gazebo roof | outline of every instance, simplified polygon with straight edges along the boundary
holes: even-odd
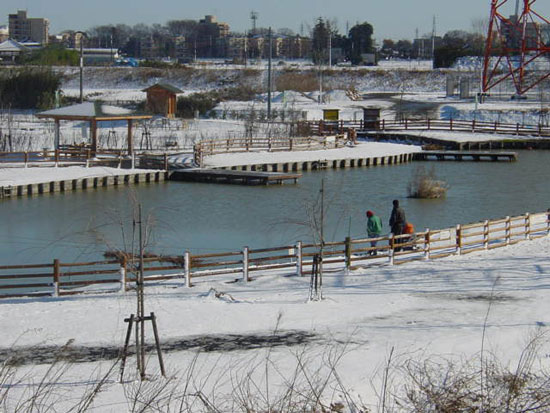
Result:
[[[95,121],[142,119],[150,119],[152,115],[137,114],[125,108],[108,105],[95,101],[97,102],[87,102],[41,112],[35,115],[39,118],[52,118],[62,120],[97,120]]]
[[[0,52],[19,52],[27,50],[27,47],[26,47],[20,43],[12,39],[8,39],[1,43],[0,44]]]
[[[149,90],[154,88],[158,88],[163,89],[176,94],[180,93],[184,93],[182,90],[172,85],[165,83],[157,83],[141,91],[146,92]]]

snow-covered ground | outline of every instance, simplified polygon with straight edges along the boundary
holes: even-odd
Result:
[[[324,301],[308,302],[310,283],[309,277],[286,276],[281,273],[255,274],[251,283],[206,281],[198,279],[194,287],[186,288],[183,282],[172,281],[146,288],[146,313],[153,311],[157,316],[161,340],[170,350],[164,353],[168,374],[173,380],[190,386],[189,392],[200,390],[210,398],[211,391],[228,395],[236,386],[236,379],[249,372],[271,374],[270,382],[252,392],[265,394],[266,385],[274,395],[280,389],[279,384],[293,375],[299,355],[305,352],[309,368],[326,367],[331,354],[342,356],[336,367],[342,384],[356,401],[375,409],[388,356],[393,351],[392,366],[399,366],[408,360],[420,361],[436,357],[465,361],[484,349],[498,357],[504,365],[516,363],[533,332],[545,332],[550,324],[550,305],[547,297],[550,284],[550,239],[546,237],[498,249],[431,261],[354,270],[349,273],[339,271],[325,273],[323,280]],[[39,359],[50,345],[84,346],[90,348],[104,349],[95,353],[98,359],[111,347],[120,348],[123,344],[127,326],[123,319],[135,311],[135,293],[129,292],[59,298],[1,300],[0,304],[1,350],[31,348],[26,357]],[[56,407],[62,411],[109,366],[111,361],[75,363],[56,381],[56,394],[60,395]],[[95,411],[108,412],[127,411],[127,395],[117,380],[116,368],[94,403]],[[29,365],[20,368],[17,374],[31,387],[44,373],[46,367]],[[536,355],[538,368],[548,368],[547,345],[545,341],[541,351]],[[287,334],[295,338],[272,344],[262,343],[262,338]],[[148,357],[148,372],[153,375],[159,372],[156,357],[151,353]],[[390,369],[392,383],[399,383],[399,370]],[[194,362],[196,366],[191,383],[185,373]],[[162,378],[145,385],[154,388],[165,382]],[[135,369],[132,356],[127,376],[131,377]],[[340,391],[334,388],[328,397],[338,397]],[[395,387],[392,392],[402,392],[403,388]],[[126,390],[136,384],[126,382]]]

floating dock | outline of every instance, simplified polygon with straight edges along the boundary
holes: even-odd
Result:
[[[294,184],[303,175],[295,173],[284,173],[272,172],[250,171],[224,170],[217,169],[181,169],[170,172],[170,180],[193,182],[204,182],[230,184],[253,185],[257,185],[282,184],[287,181],[292,181]]]
[[[463,161],[467,160],[474,161],[490,161],[494,162],[499,161],[507,161],[511,162],[517,160],[517,153],[513,152],[503,152],[481,151],[447,151],[449,150],[437,151],[430,150],[419,152],[414,154],[414,160],[423,161],[433,160],[440,161]]]

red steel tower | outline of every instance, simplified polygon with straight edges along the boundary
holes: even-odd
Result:
[[[548,65],[550,54],[550,21],[535,11],[534,6],[535,0],[516,0],[515,14],[505,17],[504,9],[509,0],[491,0],[491,9],[485,53],[482,80],[482,91],[486,92],[500,83],[508,79],[512,79],[517,95],[521,96],[529,90],[550,76]],[[537,69],[537,63],[541,63],[542,59],[546,59],[546,69]],[[520,1],[523,5],[520,11]]]

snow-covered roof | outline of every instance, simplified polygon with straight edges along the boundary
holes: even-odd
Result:
[[[149,118],[152,116],[146,115],[136,114],[125,108],[110,105],[106,105],[101,102],[95,101],[97,102],[87,102],[70,106],[54,109],[38,113],[36,116],[43,118],[88,119],[104,120],[113,119]]]
[[[160,88],[168,91],[174,93],[184,93],[182,90],[172,85],[165,83],[157,83],[144,89],[142,91],[146,92],[147,91],[154,88]]]
[[[12,39],[8,39],[0,44],[0,53],[8,53],[21,52],[27,50],[27,47],[26,47],[20,43]]]

